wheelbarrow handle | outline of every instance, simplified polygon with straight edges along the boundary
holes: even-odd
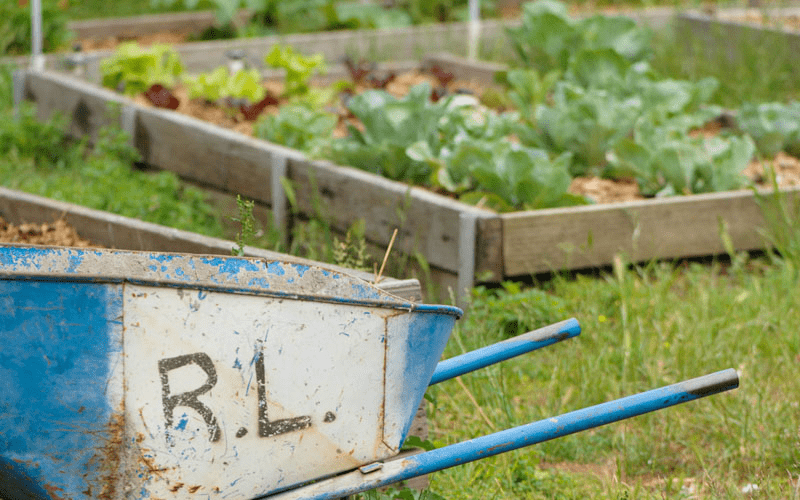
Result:
[[[578,335],[582,332],[577,319],[571,318],[500,342],[443,361],[438,364],[429,383],[429,386],[490,365],[506,360]]]
[[[351,472],[276,495],[275,499],[291,498],[296,499],[329,499],[342,497],[437,471],[582,431],[736,388],[739,384],[738,373],[732,368],[686,381],[571,412],[560,416],[539,421],[404,458],[370,465]]]

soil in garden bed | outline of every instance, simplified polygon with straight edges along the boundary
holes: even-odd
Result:
[[[0,216],[0,243],[11,243],[79,247],[99,247],[91,242],[79,236],[76,230],[63,219],[59,219],[52,223],[28,223],[16,225],[8,222]]]

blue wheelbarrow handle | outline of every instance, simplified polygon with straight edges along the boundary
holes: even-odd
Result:
[[[581,331],[580,325],[576,319],[572,318],[515,337],[507,340],[454,357],[438,363],[430,381],[429,386],[461,375],[553,344],[579,335]]]
[[[354,471],[269,497],[271,499],[329,499],[338,498],[419,476],[582,431],[736,388],[739,384],[738,373],[733,368],[575,411],[556,417],[513,428],[401,459],[368,465]]]

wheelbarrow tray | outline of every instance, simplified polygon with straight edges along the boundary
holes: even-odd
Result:
[[[3,344],[0,367],[0,468],[4,467],[6,479],[35,498],[254,498],[394,456],[400,449],[460,310],[454,307],[417,305],[396,297],[352,276],[319,267],[247,258],[24,246],[0,246],[0,338]]]

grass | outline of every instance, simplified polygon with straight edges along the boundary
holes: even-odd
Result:
[[[182,0],[177,0],[170,6],[152,6],[150,0],[128,0],[109,2],[101,0],[70,0],[65,12],[70,20],[77,20],[132,16],[173,12],[180,12],[190,10],[210,10],[214,8],[214,3],[210,0],[200,0],[194,9],[187,9]]]
[[[432,476],[432,489],[452,498],[800,498],[800,413],[795,395],[800,391],[800,305],[797,265],[738,257],[734,265],[687,263],[655,263],[642,267],[618,266],[615,272],[594,276],[558,277],[537,291],[475,292],[470,316],[459,328],[447,348],[446,357],[504,339],[504,331],[525,330],[546,324],[556,318],[577,317],[584,331],[578,338],[462,378],[463,387],[452,381],[430,389],[432,433],[436,445],[444,445],[731,367],[738,369],[742,384],[737,390],[438,473]],[[748,484],[758,485],[757,493],[741,493]],[[514,302],[521,292],[529,295],[526,301]]]
[[[743,102],[758,102],[781,101],[800,98],[800,82],[797,78],[798,66],[795,52],[789,47],[786,37],[754,33],[734,36],[723,27],[712,26],[705,36],[674,32],[670,30],[658,31],[652,45],[654,53],[651,63],[656,70],[665,76],[678,79],[697,80],[710,76],[717,78],[720,83],[720,87],[715,97],[716,104],[731,108],[738,108]]]

